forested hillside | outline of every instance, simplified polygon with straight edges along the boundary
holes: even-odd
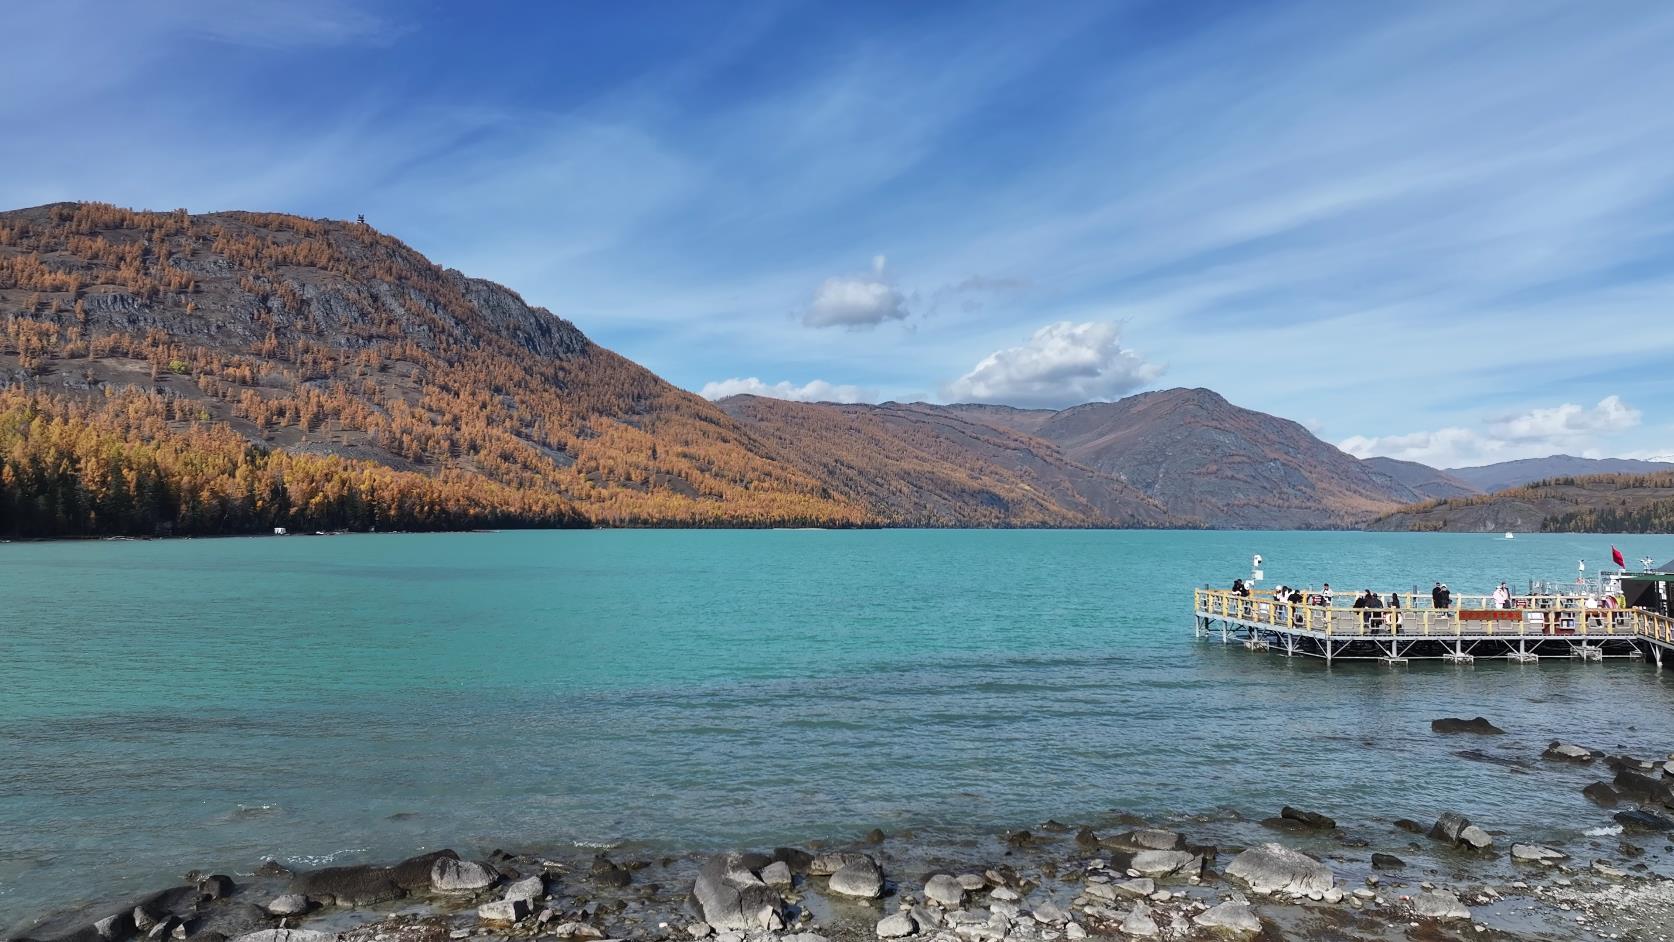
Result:
[[[87,202],[0,213],[0,379],[11,388],[1,479],[5,492],[0,533],[222,532],[284,519],[302,527],[310,517],[256,512],[211,523],[199,512],[259,470],[288,490],[287,514],[351,489],[379,509],[372,517],[341,511],[319,518],[331,526],[443,526],[584,521],[615,525],[851,525],[885,522],[828,493],[715,407],[591,342],[566,321],[527,306],[508,289],[435,266],[401,243],[364,225],[253,213],[138,212]],[[143,513],[120,510],[107,482],[131,461],[151,468],[139,477],[168,482],[172,496]],[[374,464],[403,485],[350,486]],[[420,477],[428,480],[424,507],[406,507]],[[232,460],[240,441],[257,447],[250,457]]]
[[[1472,532],[1517,531],[1659,533],[1674,532],[1674,471],[1642,475],[1609,474],[1580,477],[1558,477],[1485,495],[1433,501],[1406,507],[1372,521],[1371,529]]]

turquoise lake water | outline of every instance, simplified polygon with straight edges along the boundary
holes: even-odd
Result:
[[[1632,557],[1674,558],[1674,537],[1109,531],[599,531],[0,545],[0,926],[81,897],[88,883],[108,894],[166,885],[192,866],[245,872],[269,856],[296,864],[397,858],[426,847],[493,848],[626,841],[679,851],[849,837],[873,827],[956,834],[1127,810],[1146,815],[1227,807],[1268,815],[1285,801],[1382,819],[1454,808],[1529,829],[1591,826],[1573,788],[1452,755],[1466,744],[1431,735],[1432,717],[1485,714],[1512,732],[1491,748],[1530,757],[1552,737],[1658,754],[1674,750],[1674,676],[1640,663],[1380,667],[1293,661],[1193,639],[1189,589],[1247,574],[1250,553],[1265,554],[1268,582],[1404,589],[1446,579],[1457,593],[1573,575],[1578,557],[1597,567],[1614,542]]]

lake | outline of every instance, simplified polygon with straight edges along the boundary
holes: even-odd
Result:
[[[0,544],[0,927],[53,906],[169,884],[193,866],[245,873],[270,856],[295,865],[397,858],[433,846],[473,849],[626,842],[677,851],[852,837],[873,827],[955,835],[1126,810],[1147,815],[1231,807],[1256,816],[1289,801],[1349,817],[1425,816],[1450,807],[1538,834],[1596,825],[1574,791],[1585,778],[1535,778],[1453,755],[1465,744],[1430,733],[1433,717],[1486,715],[1511,732],[1490,747],[1530,757],[1552,738],[1663,755],[1674,748],[1674,677],[1639,662],[1379,666],[1293,661],[1193,639],[1189,589],[1247,575],[1252,552],[1265,555],[1268,582],[1422,590],[1442,578],[1459,594],[1571,575],[1580,557],[1596,568],[1614,543],[1633,557],[1674,558],[1674,536],[1634,536],[1082,531],[545,531],[541,532]]]

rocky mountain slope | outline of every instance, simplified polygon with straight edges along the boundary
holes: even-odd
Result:
[[[1432,501],[1403,508],[1371,521],[1367,528],[1378,530],[1444,531],[1457,532],[1600,532],[1661,533],[1674,532],[1674,470],[1645,475],[1598,475],[1579,477],[1560,477],[1502,490],[1492,494]]]
[[[1362,461],[1375,474],[1391,483],[1391,491],[1403,488],[1425,498],[1440,499],[1483,493],[1481,489],[1447,471],[1443,471],[1420,463],[1381,457],[1369,457]]]
[[[1189,513],[1167,513],[1156,501],[1122,481],[1067,460],[1053,444],[971,418],[972,409],[891,403],[877,406],[800,403],[738,395],[719,402],[725,412],[774,445],[805,473],[824,482],[832,494],[872,513],[913,525],[1104,526],[1152,526],[1193,522]]]
[[[1614,458],[1585,458],[1561,454],[1540,458],[1515,460],[1480,466],[1447,469],[1444,473],[1468,484],[1480,492],[1489,493],[1558,477],[1577,477],[1606,474],[1650,474],[1674,469],[1674,463]],[[1431,494],[1436,498],[1454,495]]]
[[[1128,483],[1176,514],[1189,512],[1209,525],[1223,527],[1304,528],[1344,526],[1417,498],[1419,493],[1314,436],[1296,422],[1235,406],[1207,389],[1172,389],[1135,395],[1115,402],[1084,404],[1044,416],[1035,411],[956,408],[989,423],[1020,429],[1058,446],[1066,458]]]

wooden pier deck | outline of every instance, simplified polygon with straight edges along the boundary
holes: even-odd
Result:
[[[1660,668],[1665,657],[1674,658],[1674,619],[1641,609],[1588,607],[1588,599],[1577,596],[1514,597],[1512,608],[1495,608],[1483,597],[1456,597],[1462,606],[1436,610],[1425,596],[1404,596],[1402,609],[1362,609],[1275,601],[1267,591],[1244,597],[1226,590],[1194,590],[1195,629],[1197,637],[1243,643],[1247,648],[1326,660],[1375,660],[1394,664],[1422,658],[1466,663],[1479,657],[1531,662],[1553,657],[1593,660],[1630,657],[1652,659]]]

